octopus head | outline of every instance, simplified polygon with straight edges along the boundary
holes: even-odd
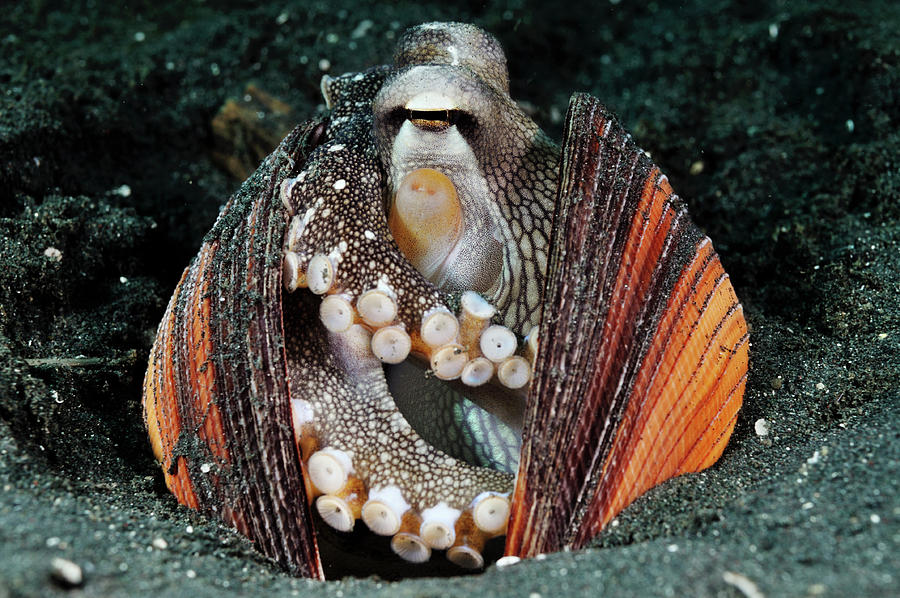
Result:
[[[399,247],[420,273],[445,291],[475,290],[502,308],[517,301],[536,309],[536,295],[530,302],[517,291],[527,291],[529,276],[539,285],[543,273],[522,263],[532,258],[535,243],[543,249],[545,237],[527,239],[530,255],[522,256],[522,238],[544,228],[555,190],[556,149],[509,96],[506,60],[496,39],[474,26],[455,23],[433,23],[409,30],[399,42],[393,71],[374,99],[374,125],[376,144],[388,181],[389,227]],[[529,212],[530,231],[524,230],[517,211],[523,208]],[[537,175],[551,183],[538,189],[529,184]],[[522,313],[510,319],[521,324]]]

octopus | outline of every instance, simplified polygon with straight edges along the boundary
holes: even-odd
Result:
[[[344,535],[361,526],[389,540],[390,550],[408,563],[426,563],[437,550],[463,569],[483,568],[485,542],[508,534],[506,552],[523,555],[584,544],[641,492],[671,476],[708,467],[720,456],[733,426],[746,378],[747,333],[739,304],[710,244],[693,226],[667,180],[597,101],[584,95],[572,101],[564,148],[552,141],[510,97],[506,58],[496,38],[473,25],[433,22],[410,29],[399,41],[392,64],[321,80],[328,116],[295,129],[233,198],[179,284],[159,331],[145,379],[144,411],[153,449],[178,500],[221,517],[255,540],[264,552],[306,576],[322,575],[314,520]]]
[[[546,269],[549,222],[555,200],[559,150],[509,97],[505,60],[496,39],[471,26],[420,27],[400,42],[393,71],[378,69],[322,80],[323,94],[333,116],[325,132],[326,141],[313,151],[300,175],[282,183],[282,198],[293,216],[286,241],[284,271],[285,287],[292,292],[303,281],[314,294],[327,294],[320,307],[321,320],[332,333],[324,344],[306,334],[289,335],[288,362],[293,397],[294,424],[310,424],[323,449],[310,457],[309,473],[318,490],[338,491],[352,472],[369,492],[361,518],[375,533],[396,536],[403,516],[416,520],[423,542],[401,535],[393,546],[407,560],[427,560],[430,548],[449,549],[455,540],[454,526],[465,511],[480,529],[496,533],[506,522],[525,401],[518,392],[530,375],[530,362],[516,354],[520,341],[540,320],[540,294]],[[431,418],[436,424],[451,420],[443,435],[426,442],[406,420],[396,402],[408,407],[407,413],[443,407],[446,417]],[[342,500],[324,494],[315,504],[325,520],[347,532],[353,525],[352,509]],[[466,399],[487,385],[483,402],[499,403],[497,417]],[[425,363],[401,367],[411,352]],[[456,389],[432,381],[460,379]],[[482,442],[499,447],[499,452],[480,450]],[[454,423],[453,412],[473,414]],[[425,419],[412,414],[423,429]],[[450,308],[459,303],[459,318]]]

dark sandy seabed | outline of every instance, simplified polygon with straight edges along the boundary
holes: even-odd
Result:
[[[90,1],[64,10],[36,0],[4,7],[0,16],[0,556],[0,597],[69,594],[83,596],[169,595],[490,596],[624,595],[769,596],[882,596],[900,593],[900,481],[898,429],[900,358],[900,7],[896,2],[691,2],[672,9],[664,2],[600,2],[556,8],[549,3],[463,4],[424,1],[406,5],[311,2],[217,8],[205,3],[139,3],[119,13]],[[731,442],[717,466],[658,486],[620,515],[592,548],[451,579],[422,578],[391,583],[375,578],[319,583],[293,578],[259,555],[238,533],[178,506],[165,489],[143,433],[139,389],[146,357],[169,294],[225,199],[239,184],[210,159],[215,144],[209,123],[221,105],[253,82],[293,106],[298,122],[321,109],[318,88],[325,60],[335,74],[386,61],[401,30],[420,21],[473,21],[496,34],[508,52],[513,92],[557,138],[571,91],[590,91],[613,108],[686,199],[696,222],[712,237],[744,306],[752,331],[752,363],[744,407]],[[50,575],[54,557],[67,558],[82,567],[84,585],[67,590]],[[755,431],[760,418],[771,428],[765,437]]]

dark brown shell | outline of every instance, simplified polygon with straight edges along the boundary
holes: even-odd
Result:
[[[323,579],[302,470],[292,432],[283,339],[281,301],[281,254],[285,223],[277,189],[297,164],[303,164],[313,144],[319,122],[311,122],[292,131],[230,200],[191,265],[186,269],[161,322],[144,383],[144,414],[154,451],[163,468],[167,485],[181,503],[224,519],[250,538],[260,550],[299,575]]]

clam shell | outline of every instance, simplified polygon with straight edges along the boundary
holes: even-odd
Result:
[[[585,545],[620,511],[649,488],[679,474],[705,469],[719,458],[732,431],[743,394],[748,365],[748,332],[739,302],[709,239],[689,220],[685,208],[659,170],[604,107],[589,95],[574,95],[566,121],[561,175],[535,371],[526,409],[524,439],[506,546],[507,555],[526,556]]]
[[[225,520],[250,538],[262,552],[302,576],[323,578],[303,474],[292,432],[283,340],[281,302],[281,251],[286,221],[277,190],[296,164],[303,164],[320,130],[318,122],[311,122],[294,129],[233,196],[205,240],[197,257],[184,273],[159,328],[144,383],[144,416],[156,458],[162,463],[166,483],[179,502]]]

